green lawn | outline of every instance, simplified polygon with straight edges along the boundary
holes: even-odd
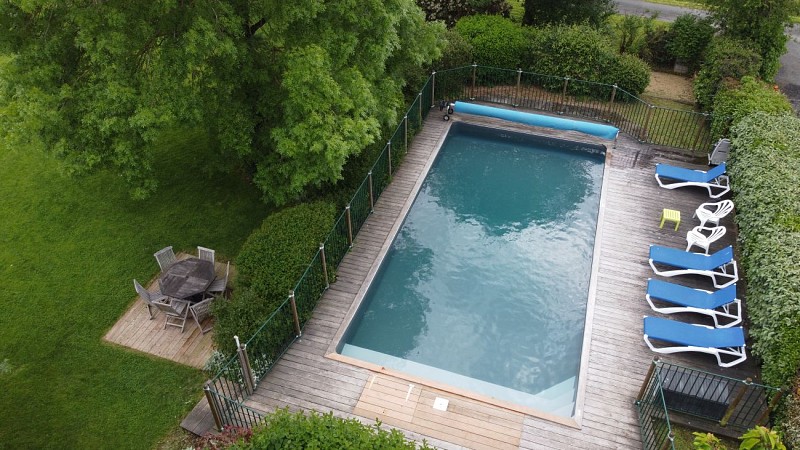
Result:
[[[102,337],[136,297],[131,280],[149,281],[159,270],[152,253],[170,244],[177,250],[192,251],[197,244],[215,249],[221,260],[234,256],[245,238],[267,214],[256,190],[245,180],[234,177],[204,177],[202,168],[210,148],[199,133],[177,132],[165,137],[157,152],[160,189],[152,199],[142,202],[131,201],[116,175],[102,173],[76,180],[60,176],[57,162],[33,148],[0,148],[0,325],[0,448],[149,448],[177,424],[202,396],[201,386],[202,372],[102,342]]]

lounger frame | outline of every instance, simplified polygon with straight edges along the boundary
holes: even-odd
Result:
[[[726,368],[734,366],[746,360],[745,345],[738,347],[720,347],[722,348],[708,347],[684,346],[686,345],[662,347],[655,347],[651,342],[648,335],[644,333],[644,341],[651,350],[657,353],[668,354],[684,352],[699,352],[714,355],[716,358],[720,367]],[[722,356],[724,355],[736,358],[731,361],[724,362]],[[715,327],[693,324],[695,326],[700,326],[712,329]]]
[[[646,299],[652,310],[663,314],[686,313],[696,313],[710,316],[717,328],[728,328],[742,323],[742,311],[741,300],[736,298],[731,302],[722,306],[718,309],[709,309],[690,306],[682,305],[671,300],[655,296],[655,300],[680,306],[657,307],[653,302],[653,297],[647,292]],[[730,323],[720,323],[721,318],[730,320]],[[711,291],[699,289],[698,290],[711,294]]]
[[[723,174],[707,182],[691,181],[687,181],[666,177],[663,178],[666,180],[676,180],[674,181],[663,181],[656,170],[655,177],[657,182],[662,188],[673,189],[690,186],[702,187],[707,189],[710,198],[716,199],[721,197],[730,191],[730,183],[728,175]],[[704,171],[696,171],[698,172],[705,173]]]

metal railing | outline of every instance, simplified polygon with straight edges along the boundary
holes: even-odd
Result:
[[[328,235],[287,298],[267,319],[253,336],[242,345],[236,336],[237,355],[228,360],[210,381],[205,382],[204,391],[218,430],[227,425],[251,427],[264,418],[258,411],[244,404],[257,387],[259,383],[294,341],[300,336],[318,301],[335,277],[335,272],[348,250],[352,247],[355,237],[373,210],[375,203],[391,180],[393,172],[408,150],[409,139],[420,129],[433,101],[432,82],[430,78],[415,99],[352,198],[337,219]]]
[[[672,435],[669,412],[677,413],[701,418],[739,433],[767,422],[770,413],[781,399],[783,393],[780,389],[758,384],[749,379],[742,380],[662,361],[655,357],[635,403],[638,409],[641,434],[644,449],[662,449],[671,447]]]
[[[651,104],[617,86],[565,77],[550,76],[515,70],[472,65],[433,73],[436,98],[451,100],[459,99],[494,103],[564,115],[583,117],[613,124],[623,132],[644,143],[688,150],[695,154],[705,154],[713,142],[710,130],[711,114],[671,109]]]

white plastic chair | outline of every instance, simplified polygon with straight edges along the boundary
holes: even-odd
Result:
[[[211,249],[199,246],[197,247],[198,253],[198,258],[202,260],[206,260],[214,264],[215,260],[215,251]]]
[[[695,227],[687,233],[687,246],[686,251],[689,251],[692,246],[697,246],[703,249],[705,254],[708,254],[710,245],[725,235],[726,231],[725,227],[719,226],[711,228],[698,226]]]
[[[719,202],[714,202],[704,203],[699,206],[695,212],[693,217],[697,217],[700,221],[700,226],[704,227],[707,222],[717,226],[720,220],[732,212],[734,208],[734,203],[730,200],[724,200]]]

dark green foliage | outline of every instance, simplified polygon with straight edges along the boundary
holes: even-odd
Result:
[[[250,235],[236,259],[237,273],[237,292],[229,302],[215,302],[215,341],[219,349],[228,355],[233,348],[232,335],[238,335],[243,339],[249,339],[272,312],[286,300],[289,290],[293,289],[332,227],[337,210],[331,203],[319,201],[286,208],[267,217],[258,229]],[[274,338],[282,341],[285,335],[276,332]]]
[[[792,384],[791,390],[788,394],[784,403],[785,408],[778,424],[784,433],[784,439],[786,444],[795,449],[800,448],[800,376],[796,376]]]
[[[770,114],[791,113],[792,107],[786,96],[775,88],[750,76],[742,77],[741,82],[731,81],[723,86],[718,93],[714,101],[714,112],[711,129],[713,140],[728,135],[729,129],[745,117],[755,112],[762,111]]]
[[[702,56],[714,33],[714,29],[711,20],[707,18],[703,18],[690,14],[684,14],[676,18],[671,27],[669,39],[667,45],[667,49],[674,58],[684,61],[692,72],[696,71],[702,62]]]
[[[753,341],[752,352],[761,358],[764,383],[774,386],[783,386],[796,374],[800,364],[800,297],[800,265],[797,260],[800,249],[800,233],[786,217],[800,217],[800,145],[800,119],[789,114],[779,115],[757,112],[746,117],[731,128],[732,151],[729,166],[732,182],[741,250],[739,261],[747,280],[747,308],[750,321],[749,334]]]
[[[712,18],[722,31],[723,35],[751,42],[761,57],[760,65],[758,74],[765,80],[772,80],[780,66],[780,58],[786,51],[786,43],[788,38],[785,33],[785,26],[791,25],[790,14],[797,9],[796,0],[704,0],[711,8]]]
[[[554,24],[573,24],[586,23],[597,28],[610,16],[615,13],[615,6],[613,0],[525,0],[525,12],[523,18],[523,24],[536,26]]]
[[[527,70],[540,74],[560,77],[567,76],[573,79],[599,82],[610,84],[616,84],[634,95],[640,94],[649,82],[649,68],[645,63],[634,56],[617,54],[609,38],[601,31],[585,25],[561,25],[542,28],[531,34]],[[593,95],[593,87],[585,83],[570,83],[568,92],[577,95]],[[563,80],[553,79],[549,84],[545,81],[545,88],[558,89],[563,85]],[[609,89],[602,89],[602,98],[607,95]]]
[[[444,36],[446,43],[440,59],[434,63],[435,70],[443,70],[456,68],[471,65],[474,61],[472,46],[465,37],[455,30],[448,30]]]
[[[492,15],[499,15],[506,18],[510,16],[511,8],[510,4],[505,0],[416,0],[417,4],[424,12],[428,21],[443,21],[448,28],[452,28],[462,17],[479,14]]]
[[[123,2],[13,1],[0,2],[0,48],[16,57],[3,61],[0,91],[0,135],[13,141],[39,143],[63,157],[72,174],[110,168],[126,182],[134,198],[144,198],[156,191],[155,159],[149,145],[160,132],[180,125],[205,129],[213,139],[216,154],[206,167],[239,178],[243,171],[262,191],[268,203],[285,204],[301,198],[307,189],[340,180],[344,161],[378,139],[381,129],[396,123],[405,84],[421,67],[438,57],[443,23],[427,22],[413,0],[364,0],[260,2],[221,1],[200,2],[132,0]]]
[[[761,56],[744,41],[723,37],[713,38],[708,47],[704,61],[694,81],[694,91],[697,102],[702,110],[709,110],[713,105],[713,100],[722,83],[725,78],[732,78],[738,80],[747,75],[757,76],[761,63]]]
[[[357,420],[334,417],[331,412],[322,414],[312,410],[307,416],[301,412],[291,413],[286,409],[280,409],[266,416],[264,425],[255,428],[249,442],[240,441],[229,449],[242,450],[283,449],[323,449],[337,450],[342,449],[363,450],[384,449],[411,450],[431,448],[424,442],[418,447],[415,442],[406,440],[402,432],[394,429],[388,430],[381,428],[380,421],[373,426],[363,424]]]
[[[519,68],[528,44],[525,31],[522,27],[507,19],[497,16],[476,15],[463,18],[456,24],[455,29],[471,46],[475,63],[486,66],[511,69]]]
[[[617,35],[618,45],[618,52],[621,54],[631,54],[649,60],[649,50],[647,38],[655,29],[655,22],[656,16],[647,17],[643,17],[631,15],[624,15],[621,20],[614,22],[614,30]]]
[[[669,51],[668,48],[670,37],[670,33],[669,29],[663,28],[657,28],[649,30],[646,36],[646,46],[647,50],[645,55],[641,55],[647,62],[656,67],[667,67],[671,68],[675,61],[675,59]]]

